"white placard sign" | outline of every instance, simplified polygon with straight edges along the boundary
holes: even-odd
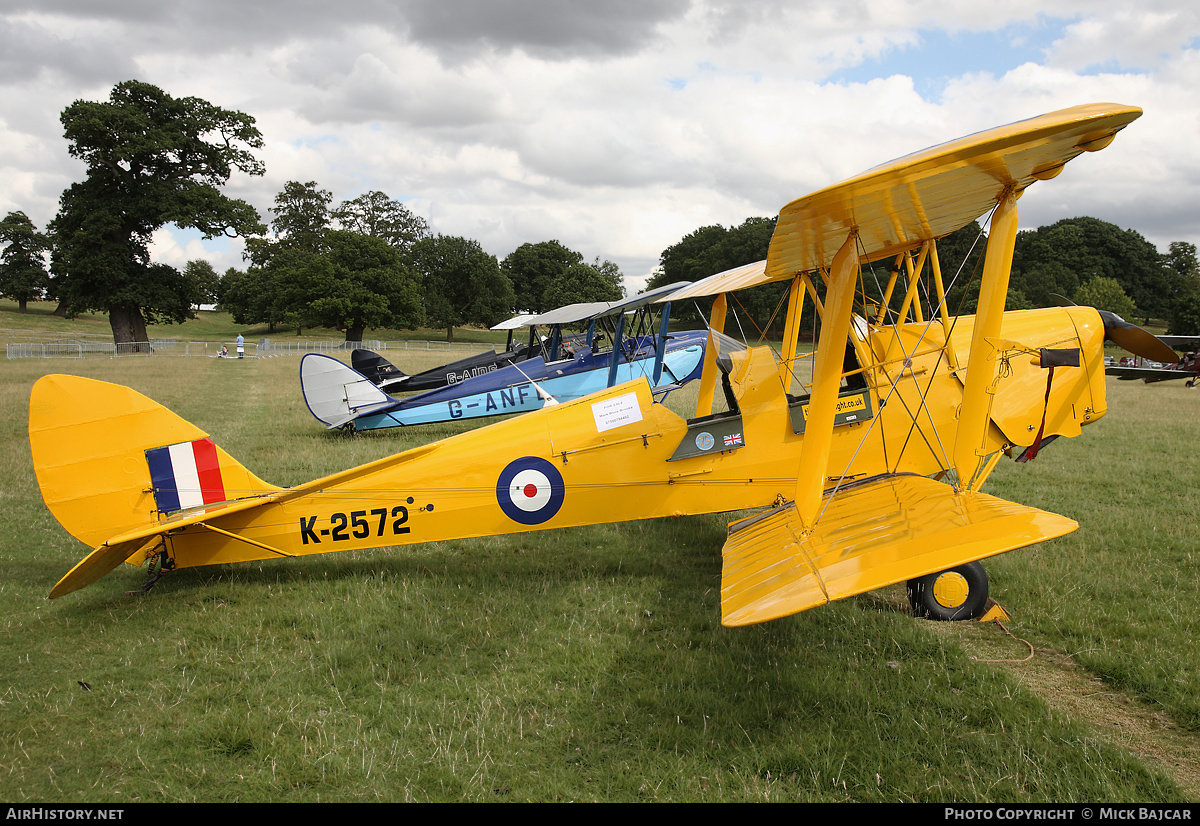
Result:
[[[642,421],[642,416],[636,393],[630,393],[591,404],[591,407],[598,432],[603,432],[628,424]]]

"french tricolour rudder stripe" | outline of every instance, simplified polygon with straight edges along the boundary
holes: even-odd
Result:
[[[224,501],[226,497],[215,444],[208,438],[146,450],[146,458],[150,470],[157,508],[161,512],[169,512]]]

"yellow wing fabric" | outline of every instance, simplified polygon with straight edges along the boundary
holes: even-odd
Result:
[[[816,529],[806,535],[793,503],[732,524],[724,547],[721,597],[723,625],[734,626],[754,624],[793,614],[806,609],[1057,537],[1075,530],[1079,524],[1064,517],[983,494],[955,492],[950,486],[925,477],[902,475],[874,479],[841,491],[826,500],[827,507]]]
[[[764,277],[766,260],[737,267],[702,279],[671,294],[660,301],[678,302],[690,298],[704,297],[734,291],[767,283]]]
[[[1065,109],[979,133],[909,155],[787,204],[781,211],[768,256],[765,278],[769,282],[828,266],[852,229],[858,232],[860,247],[870,261],[911,250],[925,240],[943,237],[990,210],[1007,187],[1019,192],[1034,181],[1055,177],[1066,162],[1084,152],[1106,147],[1118,131],[1142,114],[1139,108],[1109,103],[1096,103]]]

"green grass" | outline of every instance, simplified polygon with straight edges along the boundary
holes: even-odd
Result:
[[[267,338],[278,341],[316,339],[345,340],[344,331],[325,328],[304,328],[298,336],[296,329],[279,327],[272,331],[265,325],[237,325],[227,312],[198,312],[196,317],[179,324],[148,325],[148,335],[153,339],[175,339],[181,341],[197,341],[230,342],[241,332],[249,342]],[[16,302],[0,298],[0,339],[15,341],[34,340],[23,334],[30,332],[48,336],[76,337],[86,335],[111,337],[111,329],[106,314],[88,313],[69,320],[52,315],[57,305],[53,302],[29,302],[26,314],[19,313]],[[369,329],[363,334],[366,339],[386,341],[446,341],[446,329],[419,328],[414,330]],[[460,326],[454,330],[454,341],[488,344],[504,344],[507,332]]]
[[[1018,685],[1003,669],[972,660],[960,640],[906,616],[901,588],[889,589],[760,626],[730,630],[719,626],[720,552],[728,516],[688,517],[184,571],[170,575],[145,597],[125,596],[144,581],[144,571],[124,567],[80,592],[49,602],[48,589],[88,550],[64,533],[40,502],[25,434],[29,388],[41,373],[63,371],[131,385],[208,430],[223,447],[268,481],[289,485],[454,433],[464,424],[374,432],[349,438],[325,432],[307,413],[297,388],[297,359],[232,360],[166,358],[0,362],[3,463],[0,474],[0,797],[13,802],[522,800],[719,801],[1169,801],[1186,797],[1172,780]],[[1072,536],[990,562],[993,594],[1015,614],[1013,629],[1042,646],[1065,651],[1135,701],[1151,703],[1194,731],[1199,678],[1194,660],[1197,527],[1188,503],[1200,472],[1193,455],[1200,391],[1109,381],[1111,414],[1074,441],[1058,440],[1031,466],[1001,466],[988,490],[1076,517],[1084,526]],[[402,353],[402,369],[433,367],[439,353]]]
[[[1069,537],[999,559],[991,566],[994,576],[1011,585],[1028,603],[1021,616],[1028,626],[1114,686],[1166,710],[1178,724],[1200,733],[1200,664],[1187,650],[1200,635],[1200,526],[1196,519],[1196,496],[1200,488],[1200,465],[1194,448],[1200,441],[1200,391],[1187,389],[1181,381],[1153,384],[1108,380],[1110,414],[1075,440],[1058,440],[1029,468],[1005,465],[993,477],[988,490],[1076,518],[1081,529]]]

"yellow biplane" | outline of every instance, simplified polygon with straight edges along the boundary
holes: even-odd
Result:
[[[1068,533],[1078,526],[1071,519],[983,494],[979,489],[1002,456],[1027,457],[1051,436],[1074,436],[1106,413],[1102,317],[1090,307],[1005,312],[1004,305],[1017,226],[1017,199],[1032,182],[1052,178],[1076,155],[1105,147],[1141,110],[1099,103],[1055,112],[918,152],[786,205],[781,212],[766,261],[713,276],[670,297],[715,296],[697,410],[688,420],[661,404],[644,378],[290,488],[265,483],[210,441],[204,432],[131,389],[77,377],[46,375],[32,389],[29,430],[34,464],[45,503],[70,533],[95,549],[51,589],[54,598],[86,586],[124,562],[149,565],[152,574],[189,567],[679,515],[760,509],[757,514],[731,524],[723,552],[722,621],[733,626],[761,622],[905,580],[920,611],[944,618],[978,615],[987,593],[980,559]],[[790,284],[783,348],[722,349],[728,293],[773,281]],[[991,211],[976,316],[951,315],[935,242]],[[798,381],[797,337],[806,303],[821,325],[809,384]],[[891,276],[874,301],[865,293],[860,264],[886,260]]]

